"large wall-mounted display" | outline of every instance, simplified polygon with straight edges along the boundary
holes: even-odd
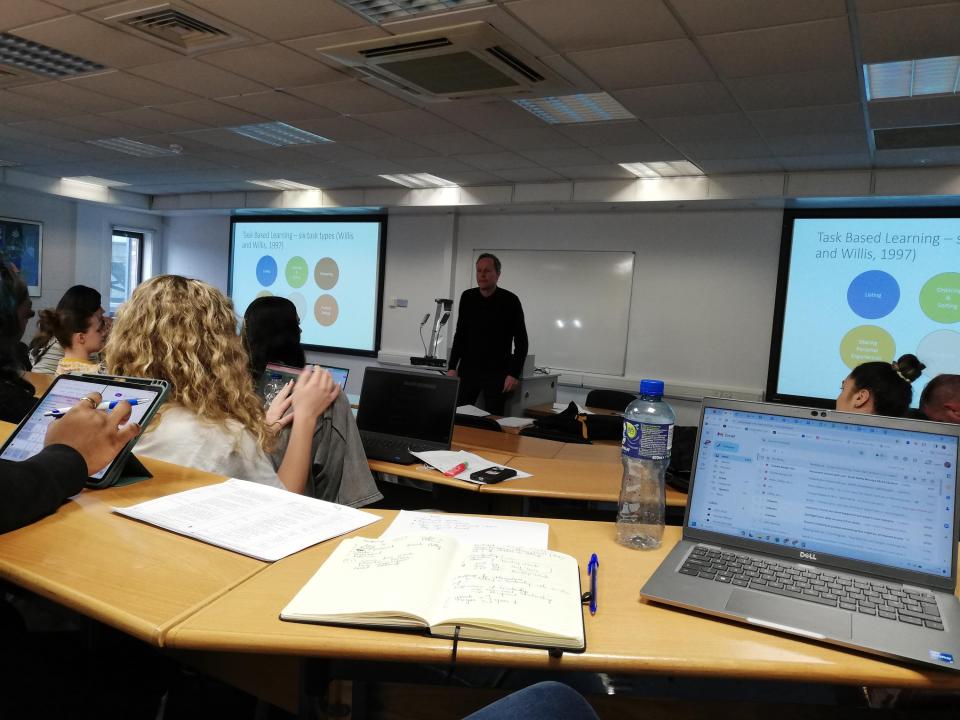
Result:
[[[889,362],[906,353],[916,354],[927,367],[922,377],[914,382],[914,407],[924,384],[939,373],[960,373],[960,209],[898,208],[881,210],[785,211],[780,266],[767,393],[769,399],[828,407],[838,396],[841,381],[859,364],[872,361]]]
[[[257,297],[273,295],[289,298],[296,307],[301,320],[302,342],[308,349],[375,356],[379,349],[385,249],[386,218],[382,216],[355,216],[340,218],[308,216],[233,217],[231,225],[230,261],[230,293],[239,315]]]

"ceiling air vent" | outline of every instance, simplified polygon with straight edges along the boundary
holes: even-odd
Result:
[[[213,49],[220,49],[246,42],[248,38],[237,29],[221,19],[209,15],[185,2],[173,3],[148,0],[129,0],[124,2],[95,10],[88,14],[115,25],[125,31],[148,36],[168,47],[190,55]]]
[[[375,80],[376,84],[402,90],[423,100],[432,101],[475,96],[504,95],[523,93],[549,94],[570,91],[571,87],[542,63],[487,23],[476,22],[463,25],[317,49],[323,56],[352,69],[363,78]]]
[[[892,150],[918,148],[951,147],[960,146],[960,124],[947,125],[882,129],[873,131],[877,150]]]

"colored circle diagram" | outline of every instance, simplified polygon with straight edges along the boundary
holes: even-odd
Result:
[[[324,290],[330,290],[336,285],[339,279],[339,267],[335,260],[329,257],[324,257],[317,262],[314,269],[314,278],[317,285]]]
[[[872,325],[861,325],[850,330],[843,338],[840,344],[840,357],[847,367],[852,369],[861,364],[867,362],[879,361],[892,362],[896,346],[893,337],[885,329]]]
[[[308,278],[308,265],[305,259],[299,256],[295,256],[289,259],[285,268],[285,275],[287,283],[293,288],[300,288],[305,284]]]
[[[271,286],[276,281],[278,274],[278,269],[276,261],[272,256],[266,255],[260,258],[256,266],[256,276],[258,281],[262,286],[267,287]]]
[[[895,278],[888,273],[878,270],[871,270],[862,273],[854,278],[848,287],[847,296],[848,303],[853,312],[865,319],[877,319],[888,315],[897,305],[900,299],[900,288]]]
[[[932,320],[939,323],[950,324],[960,321],[960,273],[946,272],[934,276],[924,284],[920,292],[919,300],[922,311]]]
[[[314,314],[318,323],[323,326],[331,326],[336,322],[339,312],[339,307],[337,301],[332,295],[324,294],[318,298],[314,305]]]

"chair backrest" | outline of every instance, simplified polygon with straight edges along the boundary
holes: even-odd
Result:
[[[455,425],[469,426],[497,432],[502,432],[501,426],[494,420],[488,417],[480,417],[466,414],[456,413],[454,421]]]
[[[636,399],[637,395],[617,390],[599,389],[594,389],[589,392],[585,402],[586,406],[623,412],[632,401]]]

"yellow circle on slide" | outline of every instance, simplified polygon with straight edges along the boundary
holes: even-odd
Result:
[[[896,344],[892,336],[883,328],[872,325],[862,325],[852,329],[843,337],[839,348],[842,361],[851,369],[864,363],[877,361],[892,362],[895,355]]]
[[[259,292],[258,292],[256,296],[254,297],[258,298],[267,297],[272,297],[273,293],[267,290],[263,290]]]
[[[338,318],[339,310],[338,303],[332,295],[326,294],[319,297],[314,306],[314,311],[315,317],[318,323],[323,326],[330,326],[334,324]]]

